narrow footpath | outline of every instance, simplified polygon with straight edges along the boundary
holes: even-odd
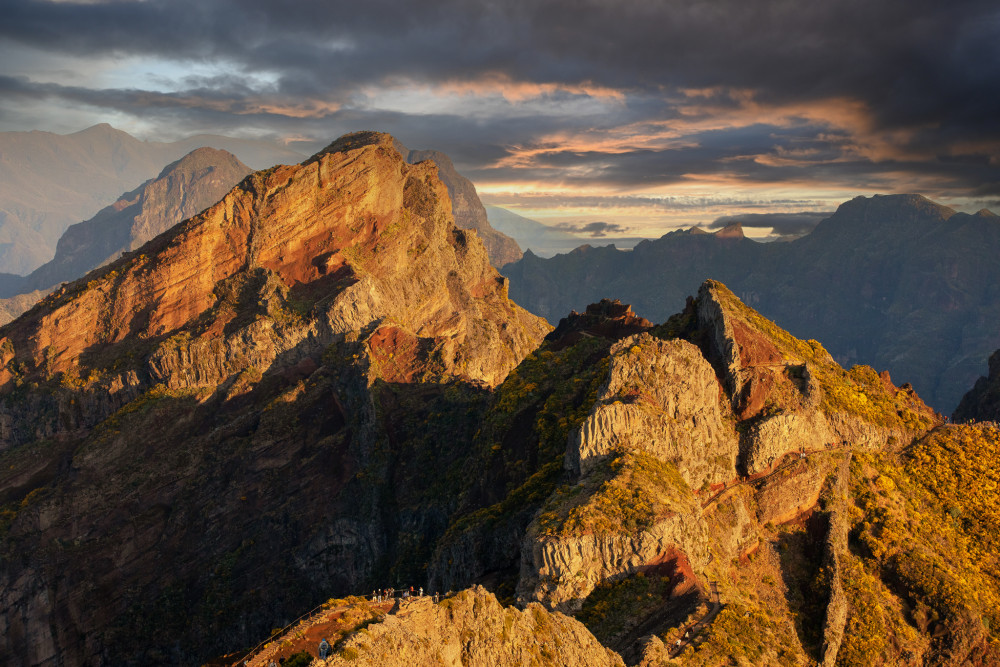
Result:
[[[670,647],[669,657],[673,658],[679,655],[686,648],[691,645],[704,630],[716,617],[723,607],[721,603],[717,585],[717,582],[711,582],[711,599],[712,605],[704,617],[687,627],[683,628],[683,635]]]

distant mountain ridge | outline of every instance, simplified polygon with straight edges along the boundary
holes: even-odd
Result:
[[[229,151],[253,168],[260,169],[280,163],[298,163],[307,156],[270,142],[202,134],[173,142],[145,142],[103,123],[72,134],[60,135],[42,131],[0,133],[0,272],[25,275],[53,257],[57,240],[68,225],[88,219],[120,196],[159,174],[163,167],[199,147],[210,147]]]
[[[512,299],[552,321],[564,313],[606,297],[628,300],[639,314],[656,321],[680,307],[699,282],[710,277],[726,283],[742,299],[799,337],[822,339],[841,364],[864,363],[889,370],[894,378],[910,382],[930,404],[948,412],[981,372],[988,355],[1000,345],[1000,262],[1000,218],[986,210],[973,214],[960,213],[918,195],[859,197],[843,204],[807,236],[785,243],[756,243],[739,233],[707,234],[678,231],[640,244],[628,253],[608,248],[584,248],[546,260],[530,255],[502,270],[510,278]]]
[[[61,283],[74,280],[131,250],[135,249],[175,224],[200,212],[220,200],[230,189],[252,171],[229,152],[210,148],[198,148],[177,161],[166,166],[155,179],[151,179],[138,188],[121,196],[115,203],[103,209],[91,219],[70,226],[59,239],[54,258],[25,277],[11,276],[0,286],[0,324],[8,322]]]
[[[535,256],[550,257],[558,253],[568,252],[582,245],[593,244],[613,245],[619,249],[629,249],[646,239],[635,237],[619,237],[583,236],[527,218],[502,207],[487,205],[485,207],[490,222],[497,230],[514,238],[525,251],[530,250]]]

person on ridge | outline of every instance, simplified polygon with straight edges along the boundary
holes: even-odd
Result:
[[[330,646],[326,638],[323,638],[319,645],[319,658],[325,660],[330,649]]]

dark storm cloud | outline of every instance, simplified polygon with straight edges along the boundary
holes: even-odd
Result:
[[[60,86],[12,76],[0,81],[3,99],[61,100],[205,129],[252,126],[263,132],[308,134],[319,144],[340,132],[365,127],[392,130],[410,145],[448,150],[460,167],[488,179],[537,178],[581,183],[609,181],[632,186],[673,184],[697,173],[766,184],[800,179],[807,168],[810,180],[834,179],[846,187],[892,187],[901,176],[939,180],[943,191],[976,191],[982,198],[997,195],[1000,145],[1000,7],[992,0],[835,0],[801,3],[783,1],[516,0],[502,3],[471,0],[388,1],[149,0],[88,3],[0,0],[0,60],[4,42],[80,58],[143,56],[190,64],[223,63],[225,75],[190,75],[159,91]],[[691,130],[683,147],[577,148],[538,155],[515,167],[501,163],[514,147],[531,147],[562,130],[606,128],[645,121],[686,122],[742,112],[761,117],[729,131]],[[489,77],[514,90],[528,84],[556,85],[533,93],[551,102],[545,111],[501,101],[476,113],[372,110],[364,101],[370,86],[471,84]],[[569,107],[587,86],[619,90],[620,103],[600,111],[577,112]],[[779,125],[774,108],[791,117],[802,113],[802,123]],[[566,112],[553,113],[565,100]]]
[[[779,213],[745,214],[719,217],[707,226],[710,230],[720,229],[732,223],[740,223],[743,227],[756,228],[772,228],[772,234],[777,237],[798,237],[810,232],[820,221],[830,216],[833,212],[798,212],[796,213]]]
[[[287,86],[316,89],[333,80],[355,82],[390,76],[413,76],[429,80],[478,75],[485,71],[505,72],[520,80],[576,82],[587,80],[613,87],[693,87],[734,86],[758,90],[769,100],[851,94],[873,102],[880,117],[897,122],[939,120],[950,115],[968,120],[997,109],[1000,54],[995,46],[1000,12],[995,2],[919,0],[831,0],[813,3],[717,1],[685,2],[539,0],[502,3],[468,0],[425,0],[418,5],[397,1],[280,3],[260,0],[219,1],[163,0],[85,4],[5,0],[0,37],[51,50],[77,54],[136,53],[174,58],[227,58],[246,67],[274,69],[288,74]]]
[[[596,238],[606,237],[609,234],[622,234],[628,232],[628,228],[616,223],[600,222],[590,222],[586,223],[560,223],[553,226],[557,229],[577,234],[584,234]]]

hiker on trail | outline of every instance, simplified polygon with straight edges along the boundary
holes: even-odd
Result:
[[[275,660],[271,660],[268,665],[268,667],[277,667],[277,664],[273,661]]]
[[[434,602],[437,603],[439,602],[439,593],[437,592],[435,592],[434,597]]]
[[[319,644],[319,658],[325,660],[330,649],[330,646],[325,637]]]
[[[419,596],[422,597],[423,597],[423,591],[424,593],[423,587],[420,587],[419,590]]]

